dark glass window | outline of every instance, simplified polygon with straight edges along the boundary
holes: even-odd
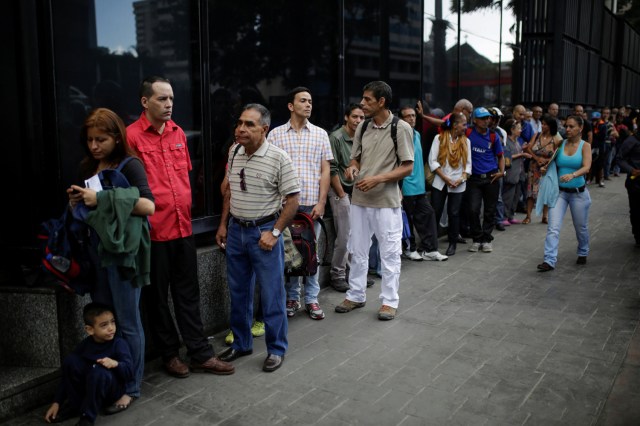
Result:
[[[214,166],[212,179],[214,188],[218,188],[223,178],[228,149],[233,139],[233,127],[243,105],[254,102],[265,104],[272,112],[272,128],[287,122],[290,116],[285,97],[289,89],[299,86],[310,88],[313,99],[313,111],[310,121],[314,124],[329,130],[340,122],[338,76],[338,10],[335,3],[324,0],[309,0],[302,3],[296,0],[275,0],[267,2],[258,2],[251,0],[237,0],[232,2],[220,0],[209,0],[208,5],[209,45],[209,99],[211,111],[211,155]],[[216,208],[220,206],[218,190],[213,195]]]
[[[61,179],[64,187],[77,180],[76,171],[83,154],[80,147],[79,132],[85,117],[90,110],[99,107],[109,108],[118,113],[127,125],[136,120],[142,112],[138,91],[139,82],[147,75],[158,75],[168,78],[172,83],[175,97],[174,120],[186,133],[193,165],[191,181],[194,201],[193,213],[195,218],[206,213],[202,203],[204,186],[197,183],[202,169],[201,122],[198,54],[193,52],[193,47],[198,45],[197,21],[190,0],[135,1],[127,0],[68,0],[51,2],[53,17],[53,38],[56,86],[56,103],[62,174]]]
[[[382,80],[387,82],[393,90],[393,101],[390,106],[394,109],[406,104],[414,105],[420,97],[420,50],[422,46],[422,31],[421,0],[394,1],[372,0],[345,0],[345,80],[346,96],[349,102],[361,102],[363,85],[374,80]]]

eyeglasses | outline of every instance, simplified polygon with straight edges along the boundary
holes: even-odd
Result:
[[[245,178],[245,170],[246,169],[242,168],[239,174],[240,178],[240,187],[242,191],[246,191],[247,190]]]

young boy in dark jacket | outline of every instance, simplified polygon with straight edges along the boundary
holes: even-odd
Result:
[[[62,378],[53,403],[45,414],[45,420],[49,423],[57,423],[76,416],[81,416],[78,425],[93,425],[100,409],[121,397],[125,391],[125,384],[133,375],[132,361],[129,347],[123,339],[116,336],[116,325],[113,313],[110,307],[96,303],[89,303],[84,307],[83,318],[88,336],[64,359],[62,367]]]

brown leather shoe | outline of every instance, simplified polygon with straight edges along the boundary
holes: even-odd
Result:
[[[167,373],[172,376],[179,378],[185,378],[189,376],[190,372],[188,367],[185,363],[181,361],[179,357],[175,356],[170,359],[164,363],[164,367]]]
[[[231,364],[227,362],[222,361],[216,357],[212,357],[202,363],[199,363],[192,361],[191,366],[190,365],[192,371],[198,371],[205,372],[218,375],[232,375],[235,371],[235,367]]]

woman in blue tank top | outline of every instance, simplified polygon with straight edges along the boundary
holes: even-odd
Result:
[[[544,272],[554,269],[556,264],[559,244],[559,235],[566,210],[570,209],[578,243],[577,254],[577,264],[582,265],[586,264],[589,247],[588,214],[591,203],[590,195],[585,184],[585,175],[589,172],[592,162],[590,145],[580,138],[584,123],[583,118],[576,116],[570,116],[566,122],[567,139],[561,145],[552,166],[556,165],[558,173],[559,195],[555,206],[549,209],[549,215],[547,232],[544,249],[544,261],[536,267]]]

